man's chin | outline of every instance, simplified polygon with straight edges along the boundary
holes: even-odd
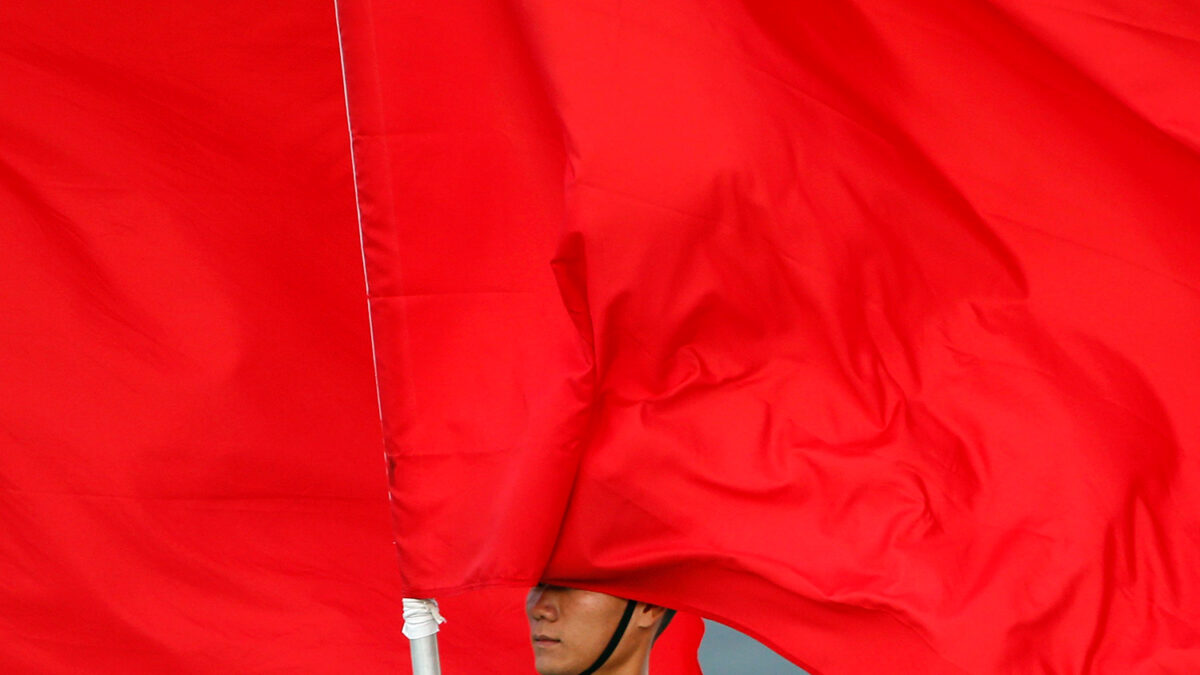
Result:
[[[580,669],[572,670],[570,666],[562,662],[562,659],[556,658],[552,655],[535,655],[535,670],[541,675],[575,675]]]

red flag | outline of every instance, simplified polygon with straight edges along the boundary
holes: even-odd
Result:
[[[0,673],[408,673],[408,642],[401,634],[401,591],[389,524],[338,40],[333,4],[324,0],[269,4],[138,2],[118,8],[89,2],[0,3],[0,425]],[[447,672],[505,675],[533,671],[521,589],[505,588],[447,598],[441,651]],[[695,663],[695,624],[675,651]]]
[[[333,7],[323,2],[294,2],[287,8],[225,3],[9,3],[0,8],[0,129],[0,289],[0,671],[14,673],[398,672],[406,657],[378,446],[378,427]]]
[[[393,501],[406,593],[419,596],[502,582],[551,580],[701,611],[747,631],[817,672],[1189,672],[1200,669],[1200,491],[1200,240],[1195,225],[1200,187],[1197,21],[1187,8],[1127,2],[1046,6],[858,0],[838,3],[656,1],[637,4],[534,2],[411,9],[343,1],[343,33]]]

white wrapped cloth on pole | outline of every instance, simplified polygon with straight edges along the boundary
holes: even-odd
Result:
[[[409,638],[413,669],[413,675],[441,675],[436,635],[440,624],[446,622],[439,612],[437,602],[432,599],[423,599],[403,598],[403,634]]]

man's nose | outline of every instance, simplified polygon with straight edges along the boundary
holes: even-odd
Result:
[[[537,586],[530,590],[526,603],[527,615],[532,620],[553,621],[557,619],[558,610],[556,599],[556,595],[553,590],[542,586]]]

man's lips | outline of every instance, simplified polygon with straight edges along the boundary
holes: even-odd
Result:
[[[534,634],[532,637],[533,644],[538,647],[549,647],[560,643],[562,641],[542,634]]]

